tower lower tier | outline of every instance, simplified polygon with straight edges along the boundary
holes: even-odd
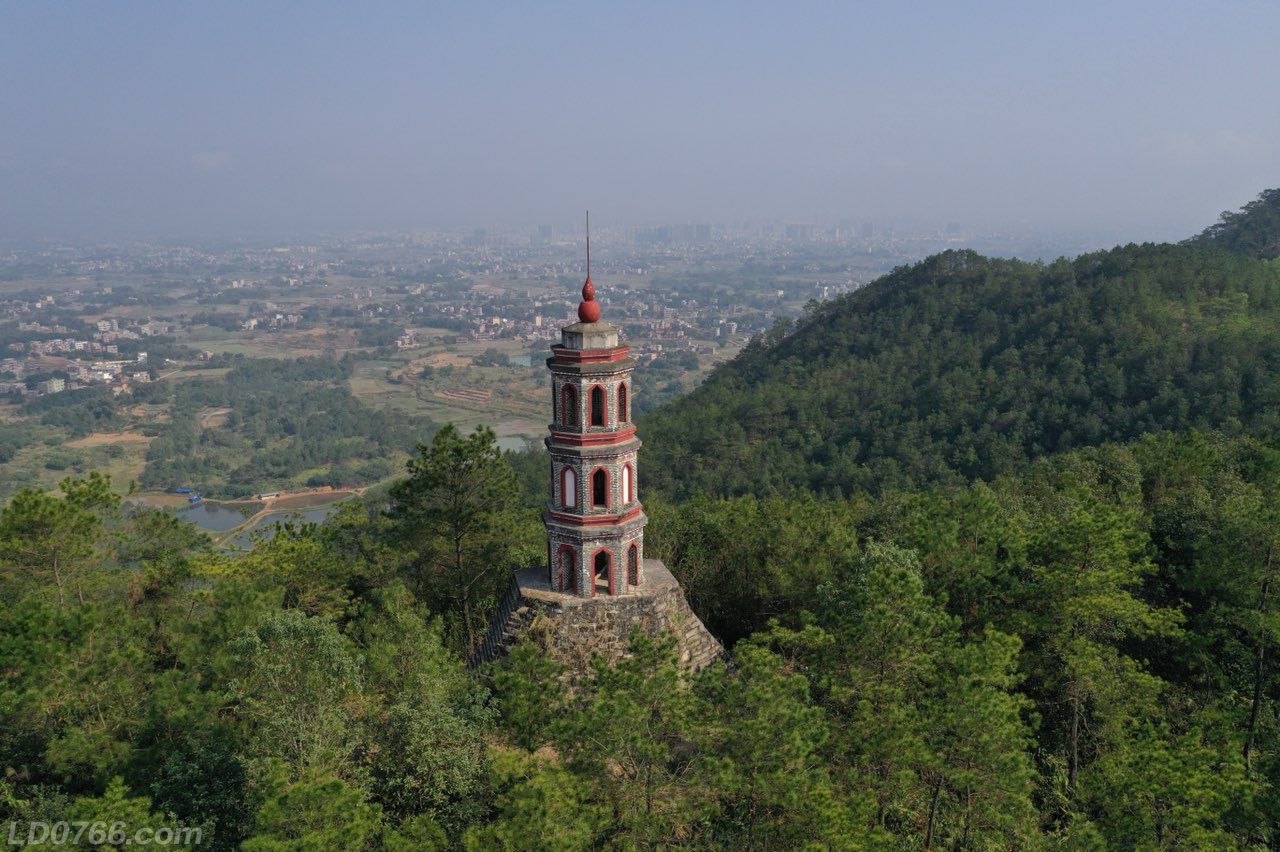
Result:
[[[629,594],[645,585],[646,560],[644,556],[644,527],[648,520],[638,505],[623,515],[599,517],[564,515],[548,510],[543,514],[547,532],[547,566],[542,577],[549,587],[558,592],[582,597],[617,596]]]

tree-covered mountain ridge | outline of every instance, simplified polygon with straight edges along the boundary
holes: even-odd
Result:
[[[1280,420],[1280,264],[1220,249],[1161,244],[1130,245],[1045,264],[984,257],[972,251],[949,251],[897,269],[853,293],[816,307],[790,327],[784,322],[718,369],[693,393],[653,413],[642,425],[648,456],[648,486],[672,495],[770,493],[805,489],[828,495],[990,478],[1048,454],[1164,430],[1213,429],[1229,433],[1272,434]]]
[[[1263,191],[1254,201],[1247,204],[1239,211],[1227,211],[1222,213],[1218,222],[1185,242],[1190,245],[1198,247],[1217,247],[1263,259],[1274,259],[1280,256],[1280,187]]]

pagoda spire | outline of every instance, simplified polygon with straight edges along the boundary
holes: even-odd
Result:
[[[589,212],[587,210],[586,219],[586,278],[582,290],[583,301],[579,305],[577,311],[579,320],[584,323],[594,323],[600,320],[600,306],[595,300],[595,288],[590,275],[590,245]]]

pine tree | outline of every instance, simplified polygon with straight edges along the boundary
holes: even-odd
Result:
[[[706,790],[691,782],[696,778],[701,759],[694,746],[698,721],[697,702],[678,665],[672,639],[658,640],[637,632],[632,635],[628,656],[611,666],[598,657],[587,683],[582,684],[576,707],[564,729],[559,745],[568,757],[573,772],[593,779],[596,789],[594,798],[614,815],[609,831],[612,843],[625,846],[653,846],[689,838],[711,809]]]
[[[814,842],[832,850],[857,846],[862,832],[829,777],[824,750],[831,732],[823,711],[811,703],[805,677],[787,672],[780,657],[757,644],[739,643],[730,666],[713,667],[700,678],[699,690],[709,724],[699,733],[707,764],[703,770],[719,802],[713,830],[716,843],[730,848],[753,849],[798,848]]]
[[[414,583],[429,602],[451,602],[468,652],[476,646],[483,623],[482,602],[493,597],[513,567],[513,547],[519,543],[518,524],[513,523],[512,509],[519,505],[519,488],[513,471],[503,458],[491,429],[481,426],[464,438],[450,423],[435,433],[430,445],[419,445],[418,454],[408,462],[409,477],[392,488],[390,513],[397,537],[414,555]]]
[[[1153,607],[1137,594],[1142,580],[1155,569],[1148,557],[1148,541],[1133,508],[1102,500],[1082,482],[1076,472],[1068,472],[1044,492],[1033,509],[1022,601],[1008,622],[1025,638],[1024,668],[1042,714],[1050,753],[1061,762],[1067,799],[1075,797],[1078,777],[1083,765],[1110,749],[1123,747],[1133,719],[1153,718],[1159,714],[1159,698],[1165,684],[1127,651],[1127,643],[1137,639],[1167,638],[1178,635],[1181,615],[1173,609]]]

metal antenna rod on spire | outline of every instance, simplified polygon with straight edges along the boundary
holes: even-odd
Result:
[[[590,278],[590,236],[589,213],[589,209],[586,212],[586,268],[587,278]]]

